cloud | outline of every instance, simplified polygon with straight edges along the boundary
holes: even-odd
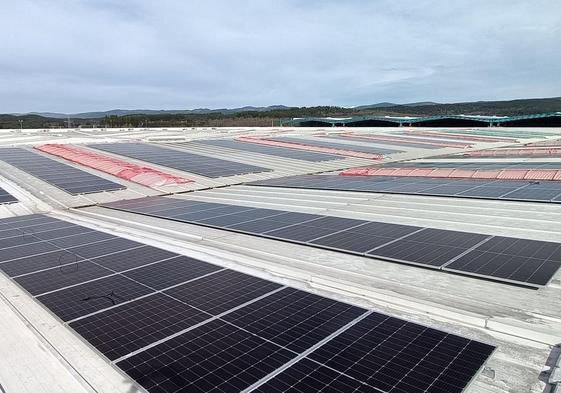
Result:
[[[389,0],[307,1],[285,0],[240,1],[124,0],[18,0],[3,4],[2,28],[3,36],[0,47],[0,112],[49,111],[71,112],[123,108],[180,109],[184,108],[282,104],[289,105],[356,105],[385,101],[406,102],[430,100],[439,101],[459,101],[560,95],[561,87],[561,2],[554,0],[519,1],[491,0],[457,0],[452,2],[417,0],[395,2]]]

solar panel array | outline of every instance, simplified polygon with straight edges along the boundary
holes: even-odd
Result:
[[[3,204],[14,203],[18,201],[17,198],[16,198],[8,192],[2,188],[0,186],[0,204]]]
[[[349,387],[361,392],[396,392],[459,393],[468,385],[494,350],[493,346],[371,311],[215,265],[41,215],[0,220],[0,269],[9,276],[145,389],[152,393],[191,392],[282,391],[317,391],[348,392]]]
[[[472,162],[434,161],[424,161],[418,162],[414,161],[398,163],[391,163],[385,164],[385,166],[396,167],[434,168],[452,168],[492,170],[499,169],[561,169],[561,162],[541,162],[529,161],[507,162],[498,160],[496,161],[475,161],[472,156]],[[442,157],[443,159],[458,158],[463,158],[463,156],[450,156],[446,157]],[[433,160],[437,159],[435,156]]]
[[[358,141],[353,144],[347,144],[339,143],[336,141],[325,140],[320,138],[308,139],[293,137],[275,137],[266,139],[270,140],[282,142],[305,144],[306,145],[322,147],[337,149],[348,150],[365,153],[376,154],[389,154],[401,152],[399,150],[383,148],[366,145]],[[348,141],[352,143],[352,140]]]
[[[247,183],[254,186],[280,187],[363,192],[375,192],[418,195],[455,197],[541,202],[561,203],[561,181],[526,181],[504,180],[489,180],[438,178],[423,177],[361,176],[315,175],[301,175]]]
[[[369,257],[470,275],[530,287],[538,287],[546,285],[561,265],[561,244],[557,243],[491,236],[480,234],[403,225],[269,209],[159,197],[149,197],[140,199],[107,203],[105,207],[237,232],[351,253]]]
[[[266,168],[230,161],[215,158],[148,144],[138,143],[114,143],[112,144],[94,144],[89,146],[96,149],[171,168],[211,178],[215,178],[253,173],[272,171]]]
[[[426,149],[438,149],[443,147],[434,144],[422,143],[415,143],[415,139],[408,140],[404,138],[402,141],[393,140],[375,139],[368,139],[368,134],[362,139],[360,134],[356,134],[351,137],[340,136],[336,135],[329,135],[325,137],[335,140],[349,141],[353,141],[356,143],[360,143],[360,141],[368,142],[376,144],[388,145]],[[438,141],[432,140],[428,140],[428,142],[436,142]]]
[[[68,193],[75,195],[79,194],[92,193],[125,189],[123,185],[113,182],[43,156],[22,148],[0,148],[0,160],[5,162]]]
[[[246,151],[263,154],[270,155],[299,160],[314,162],[342,159],[339,156],[322,153],[311,152],[293,149],[284,147],[263,145],[232,140],[203,140],[197,142],[207,145],[231,149]]]

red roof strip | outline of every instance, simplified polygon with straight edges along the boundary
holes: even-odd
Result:
[[[56,144],[46,144],[33,147],[39,150],[65,159],[115,176],[139,184],[150,187],[183,184],[192,182],[192,180],[169,174],[155,169],[134,164],[101,154],[78,148],[70,145]]]
[[[331,148],[309,145],[302,143],[276,141],[265,139],[250,137],[239,137],[235,139],[244,142],[273,146],[284,147],[317,152],[360,158],[377,160],[381,160],[384,156],[381,154],[374,154],[359,152],[351,150]]]
[[[527,180],[553,180],[555,176],[559,171],[555,170],[533,169],[534,170],[529,170],[524,179]]]
[[[520,169],[506,169],[501,171],[497,177],[497,179],[522,180],[524,180],[529,171],[528,170]]]

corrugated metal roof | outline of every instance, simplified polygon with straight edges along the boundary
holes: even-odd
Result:
[[[537,291],[419,268],[273,240],[111,210],[97,206],[82,207],[109,201],[182,192],[172,197],[323,214],[335,216],[557,242],[561,242],[561,205],[373,193],[256,187],[239,184],[244,182],[300,174],[332,172],[347,168],[372,164],[371,160],[350,158],[314,163],[206,145],[197,143],[196,139],[232,137],[241,135],[278,136],[284,134],[313,135],[318,129],[232,129],[102,130],[38,131],[21,134],[14,132],[0,133],[0,147],[18,143],[56,142],[81,145],[94,142],[151,138],[173,149],[271,168],[271,172],[213,179],[164,168],[168,172],[196,180],[193,184],[154,190],[126,182],[127,190],[73,197],[0,161],[0,184],[19,196],[20,203],[0,208],[0,217],[50,211],[54,216],[177,252],[194,256],[242,271],[385,312],[497,345],[498,353],[491,358],[484,373],[477,378],[467,392],[502,392],[544,391],[546,384],[537,378],[544,366],[555,360],[553,346],[561,341],[561,274],[557,273],[550,285]],[[38,334],[48,353],[55,353],[67,364],[59,369],[52,363],[49,372],[64,374],[67,366],[77,371],[72,377],[100,392],[128,392],[135,387],[15,285],[0,274],[0,292]],[[391,156],[386,162],[420,158],[425,162],[435,155],[450,154],[458,149],[425,150],[404,148],[405,153]],[[115,181],[115,177],[77,165],[81,169]],[[471,149],[496,147],[501,144],[481,142]],[[375,129],[367,132],[386,134],[390,129]],[[12,356],[11,360],[27,367],[22,360]],[[30,361],[31,352],[27,358],[30,369],[38,366]],[[33,377],[32,371],[22,371],[22,376]],[[465,159],[446,159],[452,162],[466,162]],[[7,330],[3,324],[0,328],[1,335]],[[322,132],[342,131],[330,128]],[[139,160],[125,159],[142,165]]]

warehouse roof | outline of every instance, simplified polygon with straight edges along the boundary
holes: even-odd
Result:
[[[472,393],[523,391],[545,391],[550,373],[541,373],[545,368],[554,369],[559,356],[556,346],[561,341],[561,272],[557,271],[547,285],[537,290],[404,264],[221,229],[108,208],[112,203],[149,196],[165,196],[166,200],[206,202],[285,211],[496,236],[561,243],[561,204],[384,193],[255,186],[250,182],[306,174],[336,174],[351,167],[394,165],[399,162],[466,162],[465,158],[434,159],[452,154],[560,138],[553,129],[541,129],[508,136],[515,141],[496,141],[489,131],[501,136],[499,129],[454,130],[448,134],[459,142],[467,142],[462,137],[476,136],[468,148],[446,147],[428,148],[400,128],[362,130],[344,137],[348,130],[334,129],[254,129],[81,130],[6,132],[0,142],[4,146],[18,145],[29,151],[125,186],[123,190],[72,196],[40,179],[0,161],[0,186],[16,197],[18,203],[0,206],[1,218],[48,212],[52,217],[188,256],[355,305],[382,312],[496,346],[497,350],[466,391]],[[27,350],[17,350],[0,340],[0,370],[0,380],[6,392],[65,391],[131,392],[141,388],[96,352],[62,322],[33,300],[31,296],[6,276],[0,274],[0,312],[3,316],[0,335],[22,343]],[[161,149],[229,162],[266,168],[266,172],[212,178],[189,171],[191,167],[175,168],[149,157],[135,158],[94,149],[90,144],[107,143],[148,143]],[[102,166],[96,169],[32,148],[47,143],[62,144],[193,180],[183,185],[148,187],[103,171]],[[289,140],[298,158],[291,158],[271,150],[244,146],[244,150],[235,150],[236,144],[207,144],[205,140],[233,140],[248,136],[262,140]],[[360,140],[352,136],[384,137],[398,152],[384,154],[381,160],[348,157],[345,153],[361,147],[388,149],[382,140]],[[305,161],[303,152],[311,152],[326,140],[339,145],[340,154],[323,161]],[[554,156],[546,159],[494,158],[473,160],[477,162],[538,161],[561,162],[561,158]],[[437,134],[429,137],[437,145],[450,140]]]

